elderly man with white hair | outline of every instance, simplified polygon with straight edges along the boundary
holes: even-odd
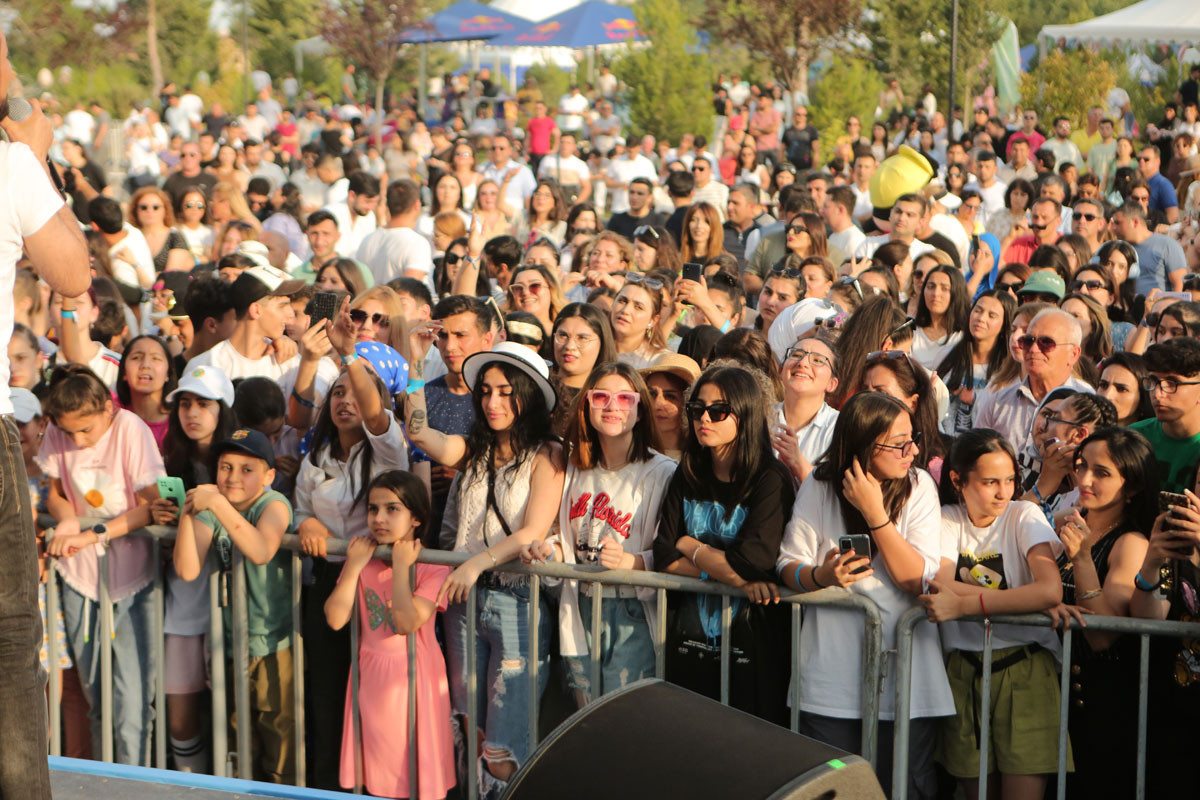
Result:
[[[1019,453],[1024,451],[1030,439],[1032,426],[1037,410],[1048,393],[1064,385],[1082,392],[1095,392],[1092,387],[1071,373],[1081,354],[1082,328],[1074,317],[1058,308],[1048,308],[1038,313],[1031,322],[1025,335],[1018,339],[1018,347],[1022,355],[1026,378],[995,393],[988,393],[977,401],[974,411],[974,427],[993,428],[1003,434]]]

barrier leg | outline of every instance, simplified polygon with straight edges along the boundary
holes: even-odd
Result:
[[[791,665],[788,696],[790,703],[790,729],[794,732],[798,731],[799,710],[799,678],[800,644],[802,609],[798,603],[791,603]]]
[[[992,673],[992,654],[993,650],[992,627],[990,621],[985,621],[984,649],[982,656],[983,671],[981,681],[980,701],[981,707],[979,712],[980,720],[980,732],[979,745],[980,749],[979,770],[979,784],[978,800],[986,800],[987,796],[988,762],[988,754],[990,743],[990,688]]]
[[[166,708],[165,685],[165,592],[160,540],[156,537],[153,541],[153,559],[156,569],[152,599],[154,614],[154,647],[156,651],[155,720],[155,763],[159,769],[167,769],[167,749],[168,717]]]
[[[235,707],[238,723],[236,732],[237,766],[239,778],[251,780],[254,774],[252,759],[251,738],[252,715],[250,708],[248,634],[248,607],[247,586],[243,554],[235,548],[233,553],[232,572],[232,591],[233,665],[235,689]]]
[[[597,582],[591,584],[592,590],[591,639],[591,645],[589,649],[590,661],[590,680],[589,699],[595,702],[601,695],[601,652],[602,644],[601,640],[602,622],[602,599],[603,585]]]
[[[60,656],[57,635],[57,621],[60,611],[59,591],[57,574],[53,564],[53,559],[47,558],[47,577],[45,586],[46,602],[46,624],[49,683],[49,714],[50,754],[57,756],[62,756],[61,704],[62,676],[58,664]]]
[[[468,800],[478,800],[479,781],[478,724],[477,694],[478,688],[476,641],[477,633],[477,588],[473,584],[468,593],[466,606],[467,634],[466,660],[467,664],[467,716],[464,737],[466,741],[468,783],[467,792]]]
[[[877,767],[879,700],[882,687],[883,672],[882,627],[879,617],[864,613],[863,662],[864,687],[869,687],[873,690],[863,692],[862,701],[862,755],[871,765],[873,769]]]
[[[107,556],[103,555],[99,557],[99,601],[97,611],[100,618],[100,648],[101,656],[100,675],[101,697],[101,745],[102,761],[109,763],[114,762],[113,719],[113,678],[112,645],[114,633],[112,629],[112,605],[109,592]]]
[[[665,663],[667,612],[667,593],[665,589],[656,589],[657,603],[656,615],[657,619],[657,635],[655,643],[656,653],[656,678],[665,680]]]
[[[539,688],[540,652],[540,594],[541,580],[535,576],[530,579],[530,605],[529,620],[530,624],[528,673],[530,678],[529,723],[530,753],[536,751],[539,739],[538,734],[539,708],[540,695]]]
[[[1149,660],[1150,654],[1150,638],[1148,634],[1141,634],[1140,639],[1139,680],[1138,738],[1137,751],[1137,782],[1136,796],[1137,800],[1145,800],[1145,768],[1147,745],[1148,704]]]
[[[229,722],[226,673],[223,614],[221,603],[221,578],[219,569],[213,568],[210,573],[210,633],[209,637],[210,661],[210,678],[212,706],[213,771],[215,775],[229,777],[228,726]],[[215,563],[215,559],[210,559],[210,565]]]
[[[296,785],[300,787],[306,786],[305,691],[304,680],[305,660],[301,613],[301,595],[303,564],[301,556],[293,551],[291,561],[291,595],[293,612],[292,617],[292,640],[294,672],[295,767]]]
[[[1058,745],[1058,761],[1056,777],[1057,783],[1057,800],[1064,800],[1066,796],[1066,778],[1069,716],[1070,680],[1070,672],[1073,629],[1068,626],[1063,633],[1062,666],[1060,688],[1060,721]]]
[[[909,751],[913,644],[916,626],[924,615],[923,609],[911,609],[901,620],[897,629],[896,684],[895,715],[893,737],[893,761],[892,794],[893,800],[907,800],[909,765],[908,761]]]
[[[728,595],[722,595],[721,630],[720,661],[720,702],[724,705],[729,706],[730,684],[732,603]]]

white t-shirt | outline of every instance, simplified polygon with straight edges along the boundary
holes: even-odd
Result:
[[[657,173],[651,161],[638,152],[632,159],[627,156],[611,160],[608,171],[608,176],[616,181],[627,185],[622,188],[611,188],[611,214],[628,212],[630,208],[628,197],[628,184],[634,179],[639,177],[649,179],[653,184],[657,183]]]
[[[135,287],[149,288],[154,283],[155,271],[153,256],[143,233],[127,221],[123,226],[123,231],[128,235],[108,249],[114,275],[119,281]],[[132,265],[121,259],[117,258],[116,254],[124,250],[136,263]]]
[[[375,214],[371,213],[361,216],[353,215],[347,202],[340,202],[324,207],[336,218],[338,229],[341,235],[335,246],[335,251],[339,256],[347,258],[354,258],[362,242],[373,232],[377,229],[377,220]]]
[[[121,354],[100,345],[96,353],[88,362],[87,366],[97,375],[110,391],[116,391],[121,358]]]
[[[8,300],[0,304],[0,341],[5,345],[0,350],[0,414],[13,414],[9,392],[9,379],[10,375],[7,344],[11,340],[14,317],[13,295],[16,263],[22,257],[23,239],[38,232],[56,214],[64,202],[54,189],[43,167],[26,144],[0,142],[0,184],[9,190],[0,193],[0,296]]]
[[[292,394],[301,356],[297,355],[281,364],[276,362],[270,354],[258,359],[252,359],[242,356],[227,339],[189,361],[184,370],[185,375],[190,374],[193,369],[200,366],[215,366],[221,368],[231,381],[253,377],[265,377],[280,384],[285,400]],[[324,357],[319,363],[314,383],[316,402],[320,403],[341,372],[333,361]]]
[[[243,115],[238,120],[245,129],[248,137],[259,141],[260,143],[265,140],[271,129],[270,121],[264,116],[257,113],[254,117]]]
[[[559,106],[561,113],[558,118],[557,123],[560,129],[566,131],[573,131],[580,130],[583,126],[583,115],[589,107],[587,97],[580,92],[576,94],[569,93],[560,99]]]
[[[831,248],[835,248],[847,257],[853,257],[855,253],[868,237],[856,226],[852,225],[843,231],[833,233],[828,236],[828,243]],[[840,264],[834,263],[836,269]]]
[[[95,128],[95,121],[90,113],[82,109],[74,109],[65,115],[64,120],[70,132],[70,137],[85,145],[91,144]]]
[[[942,510],[941,557],[955,562],[955,579],[964,583],[1000,589],[1010,589],[1031,584],[1034,580],[1027,561],[1028,552],[1037,544],[1048,543],[1055,558],[1063,551],[1061,542],[1038,507],[1027,501],[1013,501],[987,529],[972,525],[964,505],[945,506]],[[1055,631],[1049,628],[996,624],[993,628],[993,647],[998,649],[1036,643],[1055,654],[1056,659],[1061,660],[1061,644]],[[948,650],[983,651],[983,623],[955,621],[940,624],[943,646]]]
[[[395,278],[404,276],[406,270],[420,271],[424,273],[423,281],[433,294],[434,290],[432,281],[433,267],[433,254],[429,241],[411,228],[383,228],[375,231],[363,240],[357,251],[356,258],[370,269],[377,285],[382,285]]]
[[[537,176],[553,178],[563,185],[582,185],[590,178],[590,171],[586,163],[577,157],[573,156],[560,160],[560,156],[556,154],[544,156],[539,165]]]
[[[919,327],[914,327],[911,354],[914,359],[929,371],[936,371],[944,358],[963,338],[963,332],[957,331],[948,334],[944,339],[936,341],[932,339]]]
[[[820,408],[809,424],[797,430],[796,437],[800,454],[811,464],[815,464],[825,453],[832,438],[833,431],[839,412],[823,402]],[[782,401],[776,405],[775,422],[780,425],[787,425]]]
[[[977,182],[965,185],[965,189],[978,192],[981,197],[981,215],[979,222],[986,226],[989,216],[1005,208],[1004,197],[1007,189],[1007,185],[996,179],[991,186],[986,188],[981,187]]]
[[[801,711],[843,719],[861,719],[863,614],[849,609],[811,607],[806,609],[801,634],[798,699]],[[777,568],[784,569],[790,560],[809,565],[822,564],[827,553],[838,548],[840,536],[864,531],[847,531],[839,504],[841,478],[834,484],[811,477],[800,486],[778,555]],[[878,551],[871,564],[875,574],[851,585],[847,591],[866,596],[878,605],[882,616],[883,651],[888,654],[879,701],[880,719],[894,720],[896,627],[903,613],[919,605],[917,598],[900,589],[891,579]],[[911,493],[896,522],[900,535],[915,549],[924,562],[924,581],[934,576],[940,563],[941,515],[935,483],[927,471],[913,470]],[[914,632],[911,701],[912,718],[952,715],[955,708],[944,666],[936,628],[930,624],[919,624]]]

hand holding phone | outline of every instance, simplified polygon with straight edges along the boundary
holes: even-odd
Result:
[[[308,304],[307,309],[309,316],[309,328],[315,326],[321,319],[328,320],[328,327],[332,327],[343,302],[344,298],[348,297],[348,293],[344,291],[323,291],[315,294]]]
[[[681,276],[684,280],[690,280],[698,283],[701,281],[703,272],[703,265],[697,262],[688,262],[683,264]]]
[[[178,508],[181,512],[186,498],[186,493],[183,481],[180,477],[162,476],[157,479],[157,487],[160,498],[173,501],[177,504]]]
[[[843,554],[854,553],[856,557],[866,558],[867,564],[857,569],[853,570],[851,574],[858,574],[870,568],[869,564],[873,557],[872,550],[872,542],[870,536],[866,534],[857,534],[853,535],[844,535],[839,538],[839,551]]]

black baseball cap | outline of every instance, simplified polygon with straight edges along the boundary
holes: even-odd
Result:
[[[263,434],[255,430],[243,428],[235,431],[228,439],[223,440],[217,444],[214,456],[218,458],[224,452],[237,451],[265,460],[269,468],[275,468],[275,462],[273,448],[268,438]]]

